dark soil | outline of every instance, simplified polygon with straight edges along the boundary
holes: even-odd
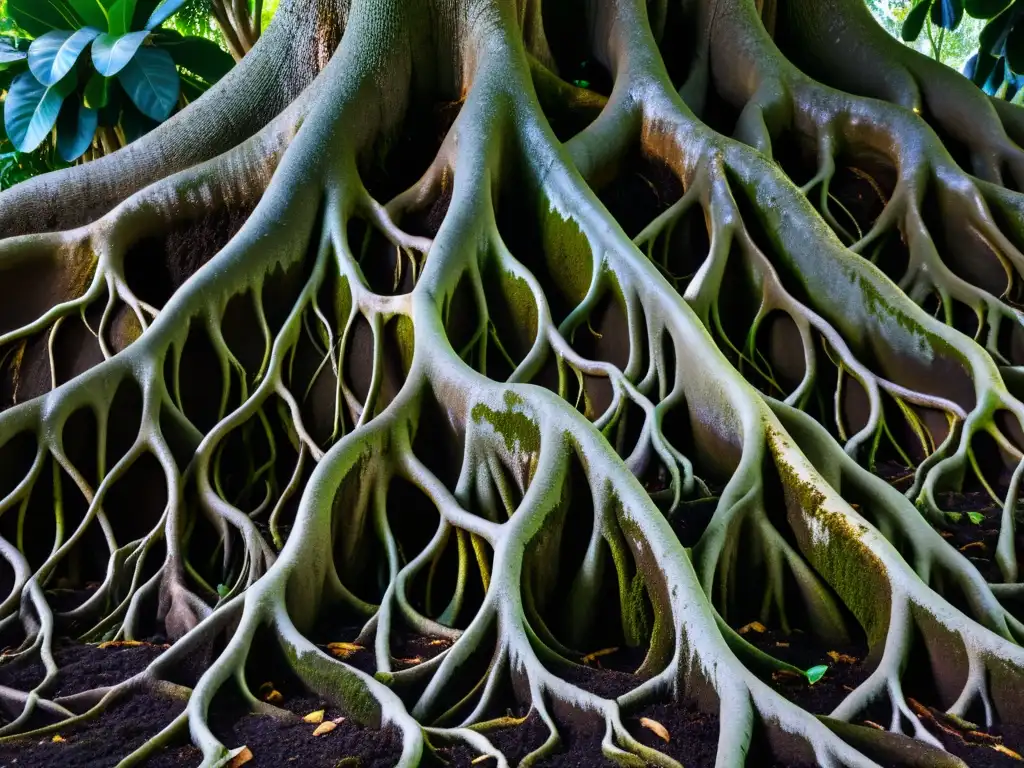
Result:
[[[143,671],[167,646],[148,643],[135,646],[122,646],[114,645],[103,648],[67,640],[58,640],[54,649],[54,658],[59,670],[55,685],[50,693],[51,697],[66,696],[98,687],[115,685]],[[44,679],[44,667],[36,658],[30,663],[23,663],[16,659],[11,659],[0,665],[0,685],[27,692]]]
[[[867,648],[852,646],[838,646],[834,648],[826,648],[809,635],[799,630],[787,634],[769,627],[760,632],[750,628],[742,633],[746,640],[760,649],[780,660],[805,670],[820,665],[828,666],[828,670],[820,680],[812,685],[806,678],[777,674],[769,681],[776,690],[801,707],[818,715],[828,715],[858,685],[870,674],[871,669],[865,661]]]
[[[116,704],[94,721],[59,730],[59,735],[34,741],[15,741],[0,745],[0,768],[97,768],[116,765],[119,760],[140,746],[173,720],[184,709],[184,703],[155,696],[137,695]]]

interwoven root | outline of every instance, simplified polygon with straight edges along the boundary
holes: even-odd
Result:
[[[269,638],[300,682],[365,726],[398,728],[404,767],[451,741],[509,765],[488,734],[515,722],[509,703],[540,718],[549,738],[520,763],[530,766],[557,751],[566,711],[603,723],[603,755],[625,765],[679,765],[630,734],[624,718],[654,701],[685,699],[721,716],[717,765],[740,766],[760,733],[780,760],[824,766],[955,765],[903,683],[910,657],[926,648],[940,703],[957,722],[1017,723],[1024,708],[1024,624],[1010,611],[1019,595],[1014,526],[1024,455],[1024,407],[1012,390],[1018,316],[1020,195],[1000,185],[1020,153],[1009,139],[969,176],[912,108],[828,89],[786,62],[750,0],[706,4],[707,50],[696,50],[684,92],[699,108],[710,93],[737,109],[736,142],[698,121],[674,88],[654,38],[673,44],[670,3],[600,2],[589,44],[615,82],[607,101],[557,79],[538,4],[465,0],[456,14],[422,3],[361,0],[339,10],[346,31],[330,62],[293,106],[237,147],[132,193],[99,219],[76,229],[0,240],[0,268],[22,287],[43,270],[57,277],[21,314],[0,315],[0,358],[11,384],[0,422],[0,553],[8,567],[0,629],[16,639],[4,663],[42,662],[45,678],[28,692],[0,687],[4,737],[41,736],[96,717],[130,693],[188,699],[185,712],[121,763],[134,766],[188,734],[208,766],[225,765],[244,745],[221,743],[209,723],[221,691],[236,691],[256,713],[292,717],[256,693],[246,665]],[[826,718],[788,702],[770,681],[807,673],[758,650],[732,628],[752,610],[763,622],[839,644],[865,636],[872,673]],[[163,632],[173,644],[141,673],[110,687],[55,697],[55,641],[72,632],[86,641],[142,639]],[[221,210],[246,219],[226,243],[173,265],[187,273],[159,305],[141,296],[129,265],[140,244]],[[993,585],[937,531],[945,522],[938,495],[976,478],[1004,505],[997,559],[1004,583]],[[628,236],[600,203],[636,150],[680,187],[678,197]],[[615,697],[593,692],[573,675],[592,635],[611,619],[624,645],[646,649],[633,689]],[[422,101],[449,103],[427,171],[403,190],[378,167]],[[873,158],[896,173],[888,191],[867,172],[882,202],[875,220],[861,223],[830,190],[842,158]],[[1005,270],[1005,291],[968,278],[940,245],[983,241]],[[323,626],[341,618],[360,624],[354,646],[372,649],[374,676],[320,644]],[[815,148],[817,171],[798,188],[771,155],[795,134]],[[906,496],[870,473],[876,459],[892,455],[919,466]],[[60,333],[79,318],[100,348],[65,370]],[[690,550],[675,531],[716,488],[715,515]],[[398,659],[394,639],[405,631],[434,638],[445,648],[428,659]],[[896,239],[906,245],[906,270],[894,275],[876,245]],[[97,580],[72,609],[53,607],[54,590],[80,589]],[[411,65],[444,52],[459,65],[427,72]],[[564,146],[553,132],[600,114]],[[996,477],[980,439],[993,443],[1007,470]],[[945,223],[941,238],[926,221],[936,203]],[[883,708],[889,732],[860,724]],[[977,318],[966,336],[960,306]]]

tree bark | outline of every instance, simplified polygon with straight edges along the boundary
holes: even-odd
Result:
[[[0,702],[15,713],[0,735],[42,738],[138,694],[188,698],[184,712],[124,761],[139,764],[187,732],[206,766],[225,765],[242,751],[209,725],[231,685],[258,714],[291,717],[245,670],[268,665],[268,636],[297,681],[363,727],[397,729],[396,765],[411,768],[445,742],[508,766],[496,732],[529,715],[545,734],[521,765],[555,754],[569,719],[596,718],[603,739],[587,759],[678,767],[670,746],[650,747],[631,722],[654,705],[680,730],[688,703],[717,719],[716,766],[770,759],[794,766],[965,765],[943,748],[991,750],[990,728],[1012,733],[1024,710],[1024,632],[1015,527],[1024,456],[1024,404],[1018,399],[1024,230],[1019,113],[887,38],[853,0],[597,0],[556,12],[534,0],[292,0],[225,81],[144,139],[94,163],[25,183],[0,199],[0,553],[13,575],[0,604],[0,630],[21,630],[20,657],[41,661],[46,679],[32,691],[0,686]],[[144,638],[155,624],[173,643],[140,674],[108,687],[57,697],[55,642],[73,629],[85,640]],[[749,633],[756,622],[832,650],[858,643],[859,675],[829,713],[786,699],[784,681],[819,679]],[[976,485],[998,500],[984,560],[969,560],[946,495]],[[627,690],[609,692],[615,674],[584,668],[616,647],[639,649],[642,660]],[[343,643],[316,645],[318,627],[341,616],[361,629]],[[906,465],[906,494],[874,474],[884,463]],[[438,655],[404,658],[398,642],[410,631]],[[100,583],[69,611],[52,589],[81,589]],[[97,565],[82,566],[95,541],[106,543]]]

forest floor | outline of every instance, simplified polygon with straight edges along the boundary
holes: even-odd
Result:
[[[227,745],[248,747],[248,768],[382,768],[395,765],[402,748],[398,731],[365,729],[344,718],[335,706],[305,691],[274,662],[260,665],[260,681],[249,675],[262,694],[277,691],[276,705],[296,715],[285,720],[249,713],[242,699],[218,698],[211,712],[211,730]],[[39,741],[16,740],[0,745],[0,768],[98,768],[111,766],[173,720],[183,709],[185,703],[151,695],[136,695],[119,702],[95,720],[61,730],[59,734]],[[788,632],[752,621],[735,625],[744,638],[763,650],[802,669],[827,664],[827,673],[813,686],[803,677],[776,676],[769,683],[799,706],[825,716],[872,671],[865,647],[826,647],[798,628]],[[685,703],[660,703],[629,713],[623,722],[642,743],[657,748],[690,768],[712,767],[716,759],[719,718]],[[995,747],[1024,753],[1024,727],[969,731],[944,718],[927,674],[915,675],[911,669],[905,682],[912,705],[947,749],[974,768],[1020,767],[1021,761]],[[144,643],[84,644],[64,639],[54,651],[61,676],[56,680],[55,696],[119,682],[142,670],[168,646],[157,636]],[[984,493],[949,494],[939,501],[953,513],[942,535],[972,560],[982,573],[995,581],[999,575],[993,560],[1000,510]],[[639,679],[633,672],[644,658],[642,649],[597,649],[566,677],[587,689],[612,698],[638,685]],[[617,765],[601,756],[602,723],[562,713],[560,750],[537,764],[542,768],[596,768]],[[489,737],[513,765],[544,742],[548,730],[536,716],[512,708],[508,714],[526,719],[519,725],[489,732]],[[419,662],[444,650],[444,640],[414,636],[399,638],[392,649],[398,667]],[[42,664],[0,663],[0,685],[26,691],[43,678]],[[166,748],[146,763],[149,768],[171,768],[199,764],[201,753],[186,740]],[[467,768],[491,763],[463,745],[435,744],[434,765]],[[708,521],[711,503],[693,508],[694,514],[676,524],[683,542],[694,542]],[[373,653],[352,644],[334,648],[347,662],[370,673],[375,672]],[[325,649],[329,643],[351,644],[359,629],[352,627],[320,627],[315,638]],[[875,471],[901,490],[910,482],[910,470],[896,465],[879,465]],[[771,762],[755,739],[747,765],[770,768],[784,764]],[[881,729],[887,725],[886,706],[874,719],[867,712],[863,723]],[[641,722],[645,718],[662,725],[670,738],[668,742]],[[323,722],[336,726],[317,736],[314,731],[321,709]]]

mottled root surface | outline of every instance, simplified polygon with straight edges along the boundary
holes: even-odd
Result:
[[[6,239],[0,240],[0,612],[0,753],[45,741],[48,761],[84,728],[124,711],[148,722],[123,736],[121,765],[190,760],[211,767],[237,762],[262,731],[225,715],[250,711],[281,722],[281,742],[254,756],[260,765],[285,760],[291,733],[311,739],[321,714],[342,766],[367,728],[380,730],[382,764],[415,766],[443,759],[503,766],[552,764],[567,749],[596,765],[940,765],[1012,761],[1024,718],[1024,630],[1015,527],[1024,456],[1019,295],[1024,275],[1024,174],[1016,108],[994,107],[964,87],[929,92],[929,65],[878,37],[851,3],[808,0],[602,0],[580,8],[507,0],[358,0],[288,4],[239,71],[256,73],[231,143],[220,125],[161,155],[160,135],[99,165],[0,195]],[[822,6],[889,64],[854,88],[841,51],[815,48]],[[950,498],[964,491],[992,498],[984,535],[962,544]],[[717,747],[701,758],[679,752],[688,734],[637,726],[640,713],[682,729],[718,721]],[[194,120],[228,121],[239,96],[224,86],[196,103]],[[319,75],[281,56],[296,40],[318,56]],[[83,209],[43,218],[58,183]],[[831,651],[828,668],[807,668],[800,647]],[[112,183],[110,173],[142,162],[138,183]],[[904,494],[874,473],[905,466]],[[965,130],[964,110],[977,114],[984,130]],[[101,645],[71,652],[66,637]],[[272,89],[279,102],[247,104]]]

